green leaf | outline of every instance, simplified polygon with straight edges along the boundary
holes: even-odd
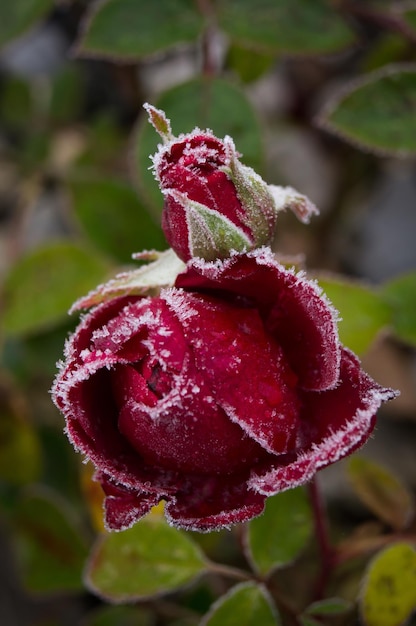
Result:
[[[204,557],[198,546],[186,535],[168,525],[162,516],[149,516],[126,531],[103,535],[97,542],[90,556],[86,572],[86,582],[92,591],[112,602],[125,602],[149,597],[174,590],[190,582],[206,569]]]
[[[98,249],[111,256],[123,263],[131,262],[131,253],[144,249],[159,249],[167,246],[161,230],[152,219],[141,203],[135,191],[127,184],[122,181],[114,179],[91,179],[73,178],[69,183],[69,189],[72,196],[74,210],[85,232]]]
[[[414,112],[416,108],[416,64],[392,64],[349,83],[329,101],[317,121],[321,127],[366,150],[387,155],[400,156],[410,156],[416,153],[416,117]]]
[[[368,507],[372,511],[381,519],[397,530],[404,528],[412,518],[414,510],[413,497],[406,487],[388,470],[381,466],[360,456],[352,457],[347,466],[348,474],[356,492]]]
[[[237,43],[260,50],[278,53],[305,54],[316,54],[329,53],[343,48],[353,43],[354,37],[347,25],[325,0],[278,0],[261,0],[254,2],[250,0],[223,0],[218,5],[218,21],[221,28]]]
[[[150,626],[155,622],[149,609],[148,610],[137,607],[125,606],[106,606],[99,609],[86,617],[82,622],[83,626]]]
[[[85,86],[81,72],[80,67],[74,64],[65,64],[63,68],[60,72],[53,76],[51,83],[51,89],[49,105],[49,116],[54,123],[65,124],[69,124],[79,117],[82,112],[82,107],[84,103]]]
[[[163,93],[154,105],[165,112],[174,123],[173,132],[177,134],[191,132],[195,127],[208,128],[221,138],[228,134],[234,139],[238,151],[243,154],[243,162],[257,170],[261,169],[262,157],[262,147],[259,123],[249,102],[241,91],[224,80],[207,78],[198,78],[175,87]],[[142,116],[137,130],[133,164],[141,191],[159,217],[163,204],[163,197],[150,169],[151,162],[148,156],[155,153],[160,140],[154,129],[147,121],[147,116]]]
[[[346,612],[350,610],[352,606],[351,602],[348,601],[342,598],[328,598],[323,600],[317,601],[309,605],[304,612],[307,615],[325,616],[326,615],[338,615]]]
[[[241,80],[245,83],[249,83],[256,80],[271,69],[274,62],[274,57],[269,52],[269,54],[250,49],[237,44],[232,44],[228,50],[227,59],[227,66],[236,72]]]
[[[0,47],[22,34],[48,13],[52,8],[54,4],[54,0],[13,0],[13,2],[0,1]]]
[[[254,568],[262,575],[268,574],[273,568],[285,565],[292,562],[305,547],[311,536],[312,530],[312,515],[307,495],[303,486],[280,493],[267,499],[264,515],[254,519],[248,524],[247,547],[247,555]]]
[[[391,310],[380,293],[360,283],[348,282],[343,279],[333,278],[319,278],[318,282],[326,294],[340,314],[341,320],[339,324],[339,330],[341,342],[359,355],[365,353],[381,330],[390,324],[391,318]]]
[[[84,35],[79,45],[79,53],[102,57],[115,57],[123,59],[135,59],[147,56],[185,42],[191,42],[197,39],[202,31],[204,24],[203,18],[197,11],[194,3],[187,0],[159,0],[155,2],[140,3],[135,0],[105,0],[90,11],[83,28]]]
[[[23,497],[15,511],[14,526],[17,542],[17,553],[24,584],[30,591],[38,593],[64,591],[75,591],[82,590],[82,570],[87,551],[86,543],[72,521],[70,513],[54,494],[39,490]]]
[[[360,609],[365,626],[400,626],[416,608],[416,553],[412,546],[404,542],[399,542],[379,553],[371,562],[365,576],[360,602]]]
[[[392,326],[394,331],[399,338],[406,342],[416,346],[416,318],[415,314],[416,306],[416,272],[412,272],[386,283],[381,293],[385,298],[387,302],[392,308]]]
[[[248,582],[235,586],[224,596],[214,603],[210,611],[201,622],[200,626],[278,626],[280,623],[280,619],[265,588],[254,583]]]
[[[68,310],[74,300],[89,290],[104,278],[108,271],[109,266],[102,258],[85,248],[69,242],[61,242],[48,244],[29,253],[15,264],[6,278],[4,287],[3,323],[6,332],[12,334],[24,334],[36,332],[54,326],[65,318]]]

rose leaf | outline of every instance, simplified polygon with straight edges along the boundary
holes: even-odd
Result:
[[[2,323],[7,334],[22,335],[42,331],[55,326],[65,318],[68,310],[74,300],[89,290],[108,274],[109,264],[95,252],[85,247],[72,243],[54,242],[30,252],[18,261],[11,269],[5,280],[3,291],[4,304],[2,308]]]
[[[87,552],[87,545],[71,518],[71,511],[66,510],[65,504],[52,492],[38,489],[22,496],[14,512],[13,525],[16,536],[17,556],[24,584],[32,592],[40,593],[64,591],[82,591],[82,570]]]
[[[414,113],[416,106],[416,64],[391,64],[373,72],[360,79],[350,82],[329,101],[317,121],[318,125],[365,150],[386,155],[399,156],[410,156],[416,154],[416,117]]]
[[[264,514],[252,520],[248,526],[246,548],[247,557],[257,571],[263,575],[268,574],[272,569],[286,565],[294,560],[305,547],[311,536],[312,530],[312,515],[307,495],[303,487],[299,487],[268,498]]]
[[[351,602],[339,597],[331,597],[333,598],[328,598],[314,602],[307,607],[304,612],[304,615],[312,616],[339,615],[344,613],[350,610],[352,606]]]
[[[0,2],[0,48],[22,34],[32,26],[39,20],[47,15],[52,8],[54,4],[53,0],[14,0],[10,3],[6,2]]]
[[[279,626],[281,622],[279,617],[267,592],[262,586],[250,582],[248,583],[243,583],[234,587],[225,595],[212,605],[211,609],[201,622],[200,626],[233,626],[237,624],[241,626]]]
[[[129,60],[145,57],[177,45],[196,40],[203,29],[204,21],[202,16],[191,3],[186,0],[158,0],[158,2],[149,2],[144,5],[136,0],[107,0],[97,3],[88,13],[81,30],[84,34],[78,45],[78,52],[82,55]]]
[[[354,41],[354,36],[339,14],[335,11],[324,0],[316,0],[312,3],[308,0],[264,0],[254,3],[250,0],[227,0],[218,4],[218,21],[220,26],[233,41],[261,51],[278,53],[303,54],[319,54],[332,52],[346,47]]]
[[[159,249],[165,247],[166,243],[161,230],[152,219],[140,201],[135,191],[127,184],[120,180],[112,179],[95,178],[83,179],[78,177],[69,180],[69,188],[75,214],[89,239],[104,253],[123,263],[128,263],[134,250],[154,248]]]
[[[383,288],[382,293],[388,303],[392,308],[392,326],[397,337],[404,341],[416,346],[416,318],[414,313],[416,308],[416,272],[412,272],[386,283]]]
[[[347,466],[348,475],[356,493],[367,507],[382,520],[397,530],[403,529],[413,517],[414,509],[413,497],[406,487],[393,475],[385,468],[360,456],[352,457]]]
[[[340,314],[341,320],[339,324],[339,331],[341,342],[346,346],[359,355],[365,353],[380,331],[391,323],[391,310],[379,292],[367,286],[360,283],[337,278],[318,277],[318,281],[323,290]]]
[[[416,553],[413,547],[404,542],[398,542],[377,554],[370,563],[365,575],[360,600],[360,609],[363,621],[366,626],[398,626],[404,622],[416,608]]]
[[[83,622],[83,626],[152,626],[154,620],[150,609],[134,606],[105,606],[90,612]]]
[[[169,592],[189,583],[206,569],[205,559],[198,546],[183,533],[167,525],[165,519],[155,515],[143,519],[130,529],[120,532],[102,535],[97,541],[88,560],[86,571],[86,583],[93,592],[111,602],[124,602],[151,597],[163,593]]]

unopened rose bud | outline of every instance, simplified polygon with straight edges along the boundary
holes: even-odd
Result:
[[[164,140],[154,158],[155,174],[165,198],[162,226],[168,241],[179,257],[185,261],[195,257],[211,260],[228,257],[232,250],[241,252],[271,244],[274,237],[277,215],[281,207],[276,204],[274,196],[269,187],[253,169],[240,163],[233,140],[229,137],[220,140],[209,131],[195,130],[191,133],[174,138],[171,132],[170,125],[163,112],[145,104],[151,122]]]

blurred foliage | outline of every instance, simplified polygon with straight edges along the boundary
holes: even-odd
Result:
[[[66,315],[71,303],[133,262],[130,255],[143,249],[166,249],[159,221],[163,199],[154,180],[149,157],[157,148],[157,136],[146,120],[141,106],[146,99],[166,111],[176,134],[197,126],[210,128],[220,136],[231,135],[246,164],[284,180],[270,181],[291,184],[265,154],[277,127],[308,132],[332,164],[340,164],[337,196],[307,236],[302,226],[287,226],[297,242],[300,238],[322,270],[344,270],[329,257],[327,237],[334,223],[342,218],[345,196],[371,185],[375,173],[381,174],[380,157],[416,156],[416,9],[415,2],[327,0],[160,0],[154,3],[143,0],[16,0],[0,3],[0,515],[2,531],[12,538],[12,563],[1,564],[8,577],[17,569],[19,595],[14,602],[29,605],[30,626],[75,624],[56,598],[69,597],[79,608],[79,626],[230,626],[286,624],[354,626],[359,618],[365,626],[397,626],[416,610],[414,495],[408,485],[384,467],[357,456],[346,469],[355,495],[365,509],[366,521],[351,520],[348,529],[333,516],[334,554],[324,587],[315,592],[317,573],[312,510],[303,487],[268,499],[265,515],[234,531],[202,536],[172,530],[157,511],[128,531],[108,535],[102,525],[102,491],[62,436],[63,421],[50,401],[49,391],[65,339],[78,321]],[[363,356],[387,333],[407,352],[416,346],[416,279],[413,271],[375,287],[339,274],[317,273],[320,284],[341,314],[340,335],[344,344]],[[31,61],[41,57],[48,31],[60,38],[55,53],[46,52],[43,69],[30,70]],[[261,90],[267,80],[276,103],[272,111]],[[48,617],[42,615],[32,595],[48,606]],[[285,82],[283,104],[279,101],[279,82]],[[188,71],[183,75],[178,60],[186,58]],[[127,601],[127,606],[109,606],[107,601]]]

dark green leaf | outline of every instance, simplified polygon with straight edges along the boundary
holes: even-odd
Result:
[[[280,619],[265,588],[254,583],[249,582],[238,585],[231,589],[229,593],[219,599],[212,607],[210,611],[202,621],[200,626],[278,626],[280,623]]]
[[[86,618],[83,622],[83,626],[151,626],[154,622],[151,612],[148,610],[137,607],[123,606],[106,606],[95,611]]]
[[[91,590],[112,602],[130,601],[169,592],[190,582],[205,570],[205,559],[199,548],[183,533],[167,525],[164,517],[152,515],[142,520],[130,529],[122,532],[103,535],[97,542],[88,562],[86,577],[86,581]]]
[[[388,155],[409,156],[416,153],[416,65],[408,64],[392,64],[348,84],[330,100],[318,120],[319,125],[364,149]]]
[[[267,500],[264,514],[252,520],[248,526],[248,535],[247,556],[257,570],[263,575],[268,574],[273,568],[286,565],[294,560],[305,547],[312,534],[312,515],[307,495],[303,486],[280,493]]]
[[[397,336],[404,341],[416,346],[416,272],[413,272],[388,282],[384,287],[382,293],[388,303],[392,308],[392,326]]]
[[[51,85],[51,90],[49,106],[49,114],[52,121],[60,123],[70,123],[77,119],[81,112],[83,104],[83,94],[84,90],[83,79],[79,66],[66,64],[61,71],[54,76]]]
[[[362,354],[368,349],[378,333],[391,322],[391,310],[379,293],[364,285],[357,282],[347,282],[343,279],[333,278],[318,278],[319,284],[340,314],[339,332],[342,343],[358,354]]]
[[[308,606],[304,613],[308,615],[324,616],[325,615],[336,615],[344,613],[350,610],[352,606],[350,602],[341,598],[328,598],[323,600],[317,601],[313,603]]]
[[[242,81],[246,83],[249,83],[257,79],[270,69],[274,61],[273,55],[260,52],[235,44],[230,46],[227,57],[227,65],[236,72]]]
[[[101,250],[123,263],[131,262],[132,253],[145,249],[164,249],[167,245],[161,230],[152,219],[137,197],[137,193],[128,185],[120,180],[113,179],[86,179],[76,178],[69,181],[69,188],[72,196],[75,212],[90,240]]]
[[[80,43],[80,52],[99,56],[132,59],[146,56],[184,42],[191,42],[197,39],[201,32],[204,24],[203,18],[197,11],[195,4],[188,0],[159,0],[155,2],[140,3],[135,0],[107,0],[97,5],[90,13],[84,26],[84,36]]]
[[[203,78],[185,83],[164,92],[154,105],[159,109],[164,110],[173,123],[173,134],[190,132],[197,126],[203,129],[208,128],[221,138],[228,134],[234,139],[238,151],[243,154],[242,161],[258,171],[261,167],[262,151],[260,128],[251,105],[240,90],[223,80]],[[140,187],[144,194],[159,216],[163,203],[163,198],[152,173],[149,169],[151,162],[148,156],[155,153],[160,139],[154,129],[147,120],[145,115],[140,120],[135,146],[134,165]]]
[[[362,500],[377,516],[397,530],[401,529],[409,523],[414,511],[413,497],[406,487],[388,470],[381,466],[360,456],[355,456],[350,459],[348,466],[348,473],[355,490]]]
[[[6,278],[4,287],[3,324],[6,332],[12,334],[23,334],[36,332],[55,325],[64,319],[73,301],[88,291],[104,278],[109,268],[108,264],[95,253],[75,244],[61,242],[49,244],[29,253],[15,264]]]
[[[71,514],[64,506],[52,493],[40,491],[23,497],[15,512],[14,525],[16,536],[17,552],[24,583],[30,591],[39,592],[69,591],[82,589],[82,570],[87,551],[86,544],[71,519]]]
[[[416,608],[416,553],[413,547],[406,543],[401,542],[393,545],[378,554],[371,562],[366,573],[361,594],[359,599],[362,618],[365,626],[399,626],[405,622],[410,615]]]
[[[408,49],[408,42],[401,34],[385,32],[373,42],[371,47],[369,47],[361,66],[363,72],[370,72],[381,68],[389,63],[399,62],[406,57]]]
[[[329,53],[343,48],[351,44],[354,38],[347,25],[328,3],[323,0],[278,0],[261,0],[254,2],[250,0],[222,0],[218,5],[218,20],[220,26],[235,42],[261,50],[278,53],[283,52],[294,54],[316,54]]]
[[[0,2],[0,47],[12,40],[23,33],[49,12],[52,8],[54,4],[54,0],[14,0],[11,2],[4,1]]]

